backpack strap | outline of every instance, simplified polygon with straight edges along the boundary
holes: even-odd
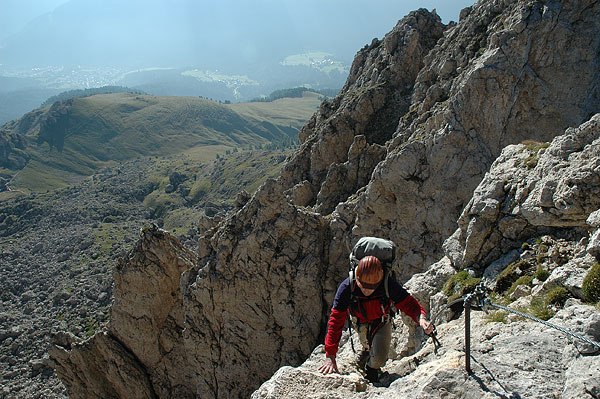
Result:
[[[386,268],[386,270],[384,274],[384,282],[385,294],[385,298],[388,300],[390,300],[389,289],[389,272]]]
[[[349,272],[350,290],[350,301],[349,308],[352,310],[357,310],[363,317],[363,318],[367,319],[364,309],[361,305],[360,300],[358,296],[354,294],[354,290],[356,285],[355,270],[353,269]]]

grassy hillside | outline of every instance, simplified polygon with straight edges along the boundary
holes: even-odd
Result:
[[[68,185],[105,167],[144,156],[165,156],[186,153],[206,154],[204,158],[214,158],[219,154],[239,149],[254,148],[272,143],[290,143],[296,139],[299,130],[320,104],[320,95],[311,94],[295,99],[287,98],[268,103],[223,104],[202,98],[188,97],[165,97],[119,93],[72,99],[46,107],[36,123],[19,133],[27,138],[26,152],[30,159],[27,165],[20,171],[13,171],[14,178],[10,187],[35,191],[39,191]]]
[[[144,207],[150,211],[153,219],[157,220],[158,224],[177,234],[185,233],[195,224],[201,215],[227,211],[233,207],[237,195],[242,189],[252,195],[267,178],[277,176],[291,150],[245,150],[225,155],[211,161],[202,161],[206,156],[207,150],[214,154],[223,149],[218,147],[195,149],[173,156],[157,158],[144,171],[143,177],[133,184],[146,189],[141,190],[145,196],[142,201]]]
[[[231,109],[239,114],[251,119],[268,122],[274,125],[284,125],[288,122],[292,128],[299,131],[312,115],[321,103],[323,96],[317,93],[311,92],[304,92],[302,98],[283,98],[270,102],[254,102],[236,103],[230,105]]]

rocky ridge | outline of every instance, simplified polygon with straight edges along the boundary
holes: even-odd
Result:
[[[568,126],[579,126],[600,109],[598,64],[600,5],[597,1],[558,2],[485,0],[464,11],[458,25],[444,27],[437,16],[422,9],[407,16],[381,41],[375,41],[358,53],[346,87],[334,101],[325,103],[301,133],[302,145],[277,180],[270,180],[243,206],[199,240],[198,259],[181,276],[181,302],[173,303],[172,314],[183,315],[183,324],[166,322],[169,318],[147,330],[132,329],[139,316],[132,307],[118,319],[111,319],[107,330],[84,342],[58,342],[52,354],[58,372],[74,397],[112,397],[114,392],[133,397],[171,397],[175,388],[191,397],[246,397],[280,366],[301,364],[320,340],[336,286],[346,273],[348,248],[363,234],[389,237],[398,243],[399,275],[405,279],[420,271],[407,286],[427,305],[429,296],[454,272],[453,260],[480,256],[460,249],[483,239],[478,248],[485,248],[486,234],[459,241],[471,232],[453,234],[459,242],[448,241],[449,256],[438,262],[443,255],[442,242],[456,230],[456,221],[503,147],[530,139],[543,142],[563,133]],[[120,343],[138,362],[128,364],[147,381],[130,391],[123,376],[111,379],[99,375],[93,383],[77,378],[97,371],[88,358],[111,358],[112,346],[105,344],[107,334],[110,338],[129,337]],[[409,356],[420,350],[420,336],[411,333],[398,355]],[[180,351],[178,371],[187,388],[175,384],[169,352]],[[507,225],[518,235],[501,243],[508,248],[529,234],[532,229],[519,230],[519,222]],[[132,340],[154,342],[156,356],[148,360],[145,350],[129,347]],[[132,251],[120,272],[140,269],[135,260],[143,255]],[[557,234],[557,239],[580,240],[584,234],[560,236],[558,227],[548,225],[545,234]],[[174,345],[164,345],[153,337],[181,337]],[[473,271],[482,272],[497,256],[494,252]],[[151,313],[143,317],[156,321],[160,309],[142,306]],[[467,210],[458,226],[471,225]],[[146,275],[150,287],[156,278],[153,272]],[[170,268],[169,263],[157,262],[155,267]],[[407,323],[404,332],[413,332],[415,327]],[[118,349],[113,356],[121,360]]]
[[[597,221],[600,150],[600,113],[577,129],[569,129],[544,148],[533,150],[525,144],[508,146],[494,163],[461,216],[458,229],[445,243],[446,256],[424,273],[413,276],[406,284],[410,291],[422,297],[440,289],[449,276],[465,264],[493,290],[502,281],[499,277],[509,264],[522,264],[535,257],[539,269],[547,271],[548,278],[518,285],[511,294],[510,308],[531,313],[531,304],[552,287],[565,287],[569,292],[562,301],[551,305],[556,313],[547,321],[597,342],[600,336],[600,311],[592,306],[583,304],[582,282],[593,265],[598,263],[598,245],[594,238],[600,233]],[[315,395],[331,397],[382,398],[498,397],[515,398],[596,398],[600,393],[598,348],[549,327],[508,313],[499,320],[480,311],[472,312],[471,331],[472,346],[471,375],[465,371],[464,315],[446,323],[453,315],[443,307],[448,297],[442,291],[431,298],[431,313],[438,318],[441,347],[436,354],[431,340],[411,356],[406,327],[395,332],[391,360],[384,368],[385,374],[380,384],[371,385],[352,367],[353,355],[347,335],[339,355],[340,375],[322,376],[316,370],[324,359],[324,347],[320,345],[300,368],[283,367],[254,393],[251,398],[303,398]],[[539,187],[547,186],[551,181],[556,190],[540,203]],[[571,186],[569,200],[565,200],[564,186]],[[530,217],[520,223],[509,223],[525,215]],[[525,163],[535,154],[536,166]],[[561,212],[548,203],[560,204]],[[473,259],[488,267],[477,267]],[[543,210],[550,217],[539,217]],[[576,195],[580,189],[588,195]],[[527,275],[524,268],[518,275]]]

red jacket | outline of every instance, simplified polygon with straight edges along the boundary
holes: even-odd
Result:
[[[350,279],[346,278],[339,286],[335,297],[328,324],[328,329],[325,341],[325,348],[327,357],[334,357],[337,352],[342,331],[348,312],[357,317],[359,323],[369,323],[380,318],[389,311],[389,306],[384,310],[382,306],[381,298],[385,296],[385,288],[383,283],[368,297],[365,296],[355,282],[354,287],[350,287]],[[419,302],[404,289],[394,278],[390,277],[388,281],[389,298],[395,307],[410,317],[417,323],[421,314],[426,314],[426,312]],[[358,297],[358,309],[350,309],[351,296],[351,289],[354,296]]]

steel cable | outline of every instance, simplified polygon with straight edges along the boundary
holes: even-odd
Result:
[[[598,348],[597,351],[600,351],[600,344],[579,334],[570,331],[562,327],[555,325],[544,320],[538,318],[516,310],[494,303],[487,297],[484,302],[487,305],[489,305],[517,315],[540,323],[555,329],[580,340],[590,344]]]

